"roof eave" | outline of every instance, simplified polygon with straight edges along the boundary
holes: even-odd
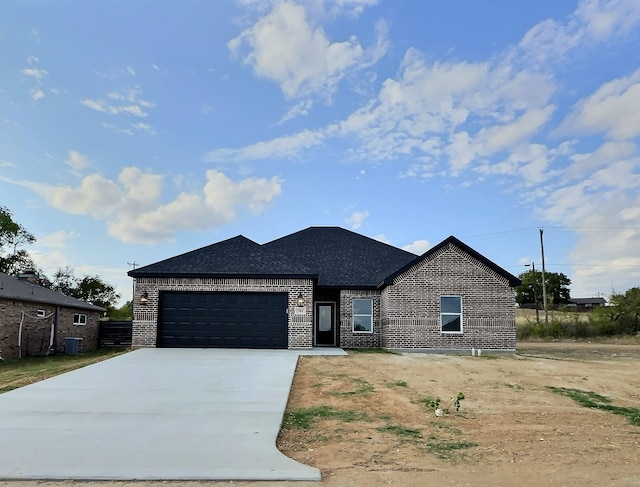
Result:
[[[450,243],[456,246],[482,263],[486,265],[498,274],[508,280],[510,287],[516,287],[522,284],[521,280],[504,269],[460,240],[453,236],[450,236],[427,251],[423,254],[388,276],[379,283],[377,287],[380,289],[392,284],[395,278],[408,270],[420,262]]]
[[[308,273],[284,273],[280,274],[268,273],[214,273],[192,272],[169,272],[165,273],[155,272],[145,272],[133,274],[129,271],[128,276],[135,278],[222,278],[226,279],[230,278],[249,279],[318,279],[318,274]]]

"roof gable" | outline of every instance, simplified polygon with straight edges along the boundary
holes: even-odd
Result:
[[[378,287],[382,288],[392,284],[393,280],[397,277],[439,251],[450,244],[454,245],[472,257],[485,265],[502,277],[506,278],[512,288],[521,284],[520,279],[513,275],[455,237],[450,235],[449,237],[428,250],[423,254],[388,276],[380,282]]]
[[[104,308],[94,305],[42,286],[18,279],[5,273],[0,273],[0,299],[4,299],[24,301],[54,305],[93,311],[105,311]]]
[[[319,275],[318,285],[328,287],[357,288],[376,287],[379,282],[392,272],[415,259],[416,255],[376,240],[339,227],[311,227],[264,244],[265,247],[281,255],[285,255],[297,262],[311,269]]]
[[[132,277],[152,277],[168,275],[179,277],[209,276],[208,277],[237,275],[246,276],[309,276],[313,273],[298,263],[294,262],[285,255],[279,255],[241,235],[217,243],[129,271],[128,275]]]

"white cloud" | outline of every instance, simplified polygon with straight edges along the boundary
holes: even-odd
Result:
[[[310,111],[313,106],[313,100],[309,99],[297,103],[288,110],[281,118],[277,123],[278,126],[289,120],[296,118],[300,116],[304,116],[308,115]]]
[[[48,73],[47,71],[41,68],[31,67],[29,68],[25,68],[20,71],[24,74],[24,75],[33,77],[39,80],[43,79]]]
[[[49,74],[46,70],[37,66],[39,59],[33,56],[29,56],[26,61],[30,66],[21,70],[22,74],[35,80],[35,85],[29,91],[29,95],[33,101],[38,101],[44,97],[45,93],[43,89],[43,79]]]
[[[66,163],[70,167],[75,170],[81,170],[89,166],[90,162],[86,156],[75,150],[70,150],[68,156]]]
[[[625,140],[640,136],[640,68],[629,76],[613,80],[602,85],[596,92],[577,103],[572,112],[564,121],[557,132],[561,133],[603,133],[609,138],[617,140]]]
[[[345,221],[352,229],[356,230],[362,227],[365,220],[369,217],[370,213],[367,211],[356,211],[349,216]]]
[[[402,247],[403,250],[413,253],[417,255],[421,255],[425,253],[432,246],[429,241],[420,239]]]
[[[369,51],[365,50],[355,37],[339,42],[331,42],[322,28],[311,24],[303,5],[287,0],[275,3],[271,11],[227,44],[232,54],[241,58],[244,63],[251,66],[257,76],[272,80],[279,85],[283,94],[289,98],[318,94],[329,95],[348,72],[366,67],[376,63],[387,50],[384,29],[379,27],[377,45]],[[342,7],[349,4],[353,7],[356,2],[343,2]],[[363,2],[357,2],[360,8]]]
[[[84,99],[79,103],[93,110],[112,115],[126,114],[132,116],[142,118],[146,117],[150,114],[145,109],[156,107],[155,103],[142,99],[140,96],[142,92],[138,87],[123,92],[113,92],[106,95],[107,100],[103,99]]]
[[[218,227],[235,220],[241,212],[248,211],[257,216],[281,194],[281,180],[277,178],[247,178],[234,181],[220,171],[212,170],[206,171],[206,181],[201,191],[183,192],[167,203],[161,203],[164,176],[143,171],[134,167],[128,167],[121,170],[117,180],[111,180],[100,174],[85,176],[77,187],[59,186],[30,181],[15,182],[3,177],[4,181],[22,185],[38,194],[54,208],[67,213],[90,216],[97,220],[105,221],[112,236],[124,242],[154,242],[171,240],[179,230],[199,230]]]
[[[152,125],[140,122],[139,123],[135,123],[131,124],[132,127],[138,131],[144,132],[151,135],[155,135],[157,133],[156,132]]]
[[[541,22],[528,31],[512,54],[521,58],[523,62],[537,68],[549,63],[563,60],[572,50],[598,44],[613,38],[625,37],[640,21],[640,4],[634,1],[620,0],[583,0],[565,22],[559,22],[551,19]]]
[[[37,238],[37,242],[39,245],[44,247],[61,249],[69,247],[69,242],[77,237],[77,233],[61,230],[49,234],[42,235]]]
[[[371,237],[375,240],[391,245],[391,241],[383,234],[381,234]]]
[[[305,149],[309,149],[322,143],[325,137],[321,132],[305,130],[296,134],[285,136],[268,141],[260,142],[251,145],[240,149],[219,149],[211,151],[203,156],[204,162],[236,162],[265,159],[270,158],[295,158]]]

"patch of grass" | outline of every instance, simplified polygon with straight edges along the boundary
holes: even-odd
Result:
[[[466,441],[442,441],[432,436],[426,447],[428,452],[441,459],[446,460],[456,460],[461,458],[461,451],[477,446],[477,444]]]
[[[612,404],[611,398],[593,392],[570,388],[547,386],[548,389],[555,393],[568,397],[584,407],[605,411],[625,417],[630,423],[636,426],[640,426],[640,408],[616,406]]]
[[[378,432],[386,432],[391,433],[401,438],[406,439],[418,440],[418,439],[422,438],[422,434],[420,430],[416,429],[409,428],[398,424],[387,424],[387,425],[376,428]]]
[[[463,433],[462,432],[459,428],[444,421],[437,421],[433,423],[433,424],[437,430],[442,431],[446,431],[454,435],[460,435]]]
[[[354,383],[355,389],[347,391],[331,392],[328,394],[335,396],[345,396],[362,395],[367,396],[371,394],[375,390],[374,386],[365,380],[360,378],[354,377],[348,377]]]
[[[512,389],[517,390],[523,390],[525,389],[521,386],[517,384],[513,383],[505,383],[506,386]]]
[[[359,413],[351,410],[345,410],[334,408],[330,406],[323,405],[309,408],[297,408],[285,413],[282,424],[282,429],[295,429],[310,430],[316,424],[318,420],[327,419],[337,419],[343,422],[365,421],[369,419],[367,415],[363,413]]]
[[[116,356],[125,352],[125,349],[101,349],[79,355],[69,355],[59,354],[46,357],[30,357],[6,360],[0,364],[0,393],[5,392],[36,382]]]
[[[404,387],[404,388],[408,387],[408,385],[406,381],[405,381],[397,380],[399,381],[390,382],[386,383],[389,388],[398,387]]]
[[[347,349],[345,349],[348,353],[352,353],[373,354],[396,354],[395,352],[381,348],[351,348]]]

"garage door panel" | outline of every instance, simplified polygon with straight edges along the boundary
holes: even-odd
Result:
[[[253,292],[239,293],[214,292],[210,293],[168,292],[162,294],[158,335],[158,346],[167,347],[213,347],[242,348],[287,348],[288,342],[287,316],[286,311],[288,302],[287,293],[257,293]]]

